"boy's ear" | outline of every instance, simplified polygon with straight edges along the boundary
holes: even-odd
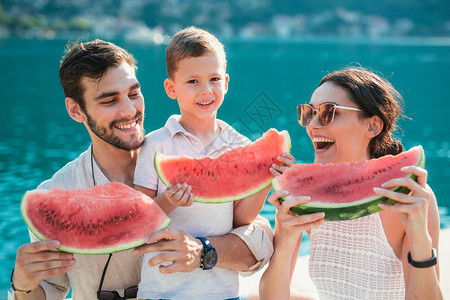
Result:
[[[226,94],[228,90],[229,76],[229,74],[225,74],[225,90],[224,94]]]
[[[86,120],[86,116],[81,109],[81,108],[77,102],[72,98],[66,96],[65,101],[67,111],[71,118],[80,123],[82,123]]]
[[[382,130],[384,126],[384,124],[380,117],[379,117],[375,115],[365,120],[367,128],[367,132],[366,133],[367,137],[372,138],[376,137]]]
[[[172,99],[177,99],[176,93],[175,91],[175,87],[173,81],[169,78],[164,81],[164,87],[167,95]]]

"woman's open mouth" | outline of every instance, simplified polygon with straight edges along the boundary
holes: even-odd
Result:
[[[323,151],[328,149],[334,145],[335,141],[331,139],[325,138],[319,137],[321,138],[313,138],[313,142],[315,150]]]

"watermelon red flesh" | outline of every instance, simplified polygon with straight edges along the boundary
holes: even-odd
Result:
[[[196,159],[185,156],[174,156],[155,153],[155,167],[159,176],[166,186],[170,187],[178,183],[187,183],[191,186],[195,201],[200,202],[219,203],[233,201],[245,198],[258,192],[270,185],[273,177],[269,170],[273,162],[279,164],[277,157],[290,150],[290,138],[287,131],[278,132],[274,129],[270,129],[258,140],[247,146],[237,147],[227,151],[216,158],[207,157]]]
[[[296,196],[311,196],[311,201],[305,205],[301,205],[291,208],[295,213],[302,214],[317,212],[325,212],[325,220],[342,220],[358,218],[381,210],[377,204],[381,202],[395,204],[394,200],[379,196],[373,191],[373,187],[380,187],[385,182],[391,179],[406,177],[415,177],[399,170],[405,166],[415,166],[425,167],[425,156],[421,146],[416,146],[407,151],[395,156],[390,155],[368,161],[352,162],[333,164],[302,164],[294,165],[272,181],[274,190],[286,190],[290,193],[285,199]],[[404,187],[396,189],[397,191],[407,193],[408,189]]]
[[[112,182],[105,185],[99,185],[89,189],[80,189],[64,190],[55,188],[48,190],[36,190],[27,192],[21,201],[21,209],[23,217],[31,231],[41,240],[58,240],[61,244],[60,250],[73,253],[84,254],[105,254],[130,249],[145,243],[144,239],[149,233],[168,226],[170,220],[166,215],[152,199],[128,186],[117,182]]]

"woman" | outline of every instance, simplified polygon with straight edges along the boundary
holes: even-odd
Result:
[[[322,213],[299,216],[294,215],[288,210],[293,206],[307,202],[311,199],[305,196],[281,203],[278,199],[288,194],[281,191],[272,193],[268,200],[277,207],[275,230],[275,251],[269,266],[261,278],[260,287],[260,299],[289,299],[292,276],[300,246],[302,232],[306,230],[311,237],[311,254],[309,264],[310,275],[316,286],[321,299],[443,299],[439,284],[439,266],[432,257],[437,254],[432,248],[437,249],[439,236],[439,217],[435,195],[427,184],[427,171],[412,165],[401,171],[417,175],[417,182],[404,178],[391,180],[374,190],[378,195],[385,196],[399,201],[398,205],[380,205],[382,212],[350,221],[324,222]],[[299,105],[298,110],[300,124],[305,127],[314,145],[316,163],[332,163],[366,160],[390,154],[395,155],[403,151],[403,145],[392,137],[396,119],[401,113],[399,102],[402,98],[389,82],[362,68],[349,68],[326,75],[312,95],[309,105]],[[399,186],[406,186],[412,191],[407,195],[389,190]],[[421,268],[412,266],[419,262],[424,262]],[[413,263],[407,262],[409,252]]]

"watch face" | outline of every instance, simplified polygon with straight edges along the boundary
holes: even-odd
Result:
[[[217,261],[217,254],[214,250],[210,250],[206,252],[203,257],[203,261],[204,269],[211,269],[216,265]]]

